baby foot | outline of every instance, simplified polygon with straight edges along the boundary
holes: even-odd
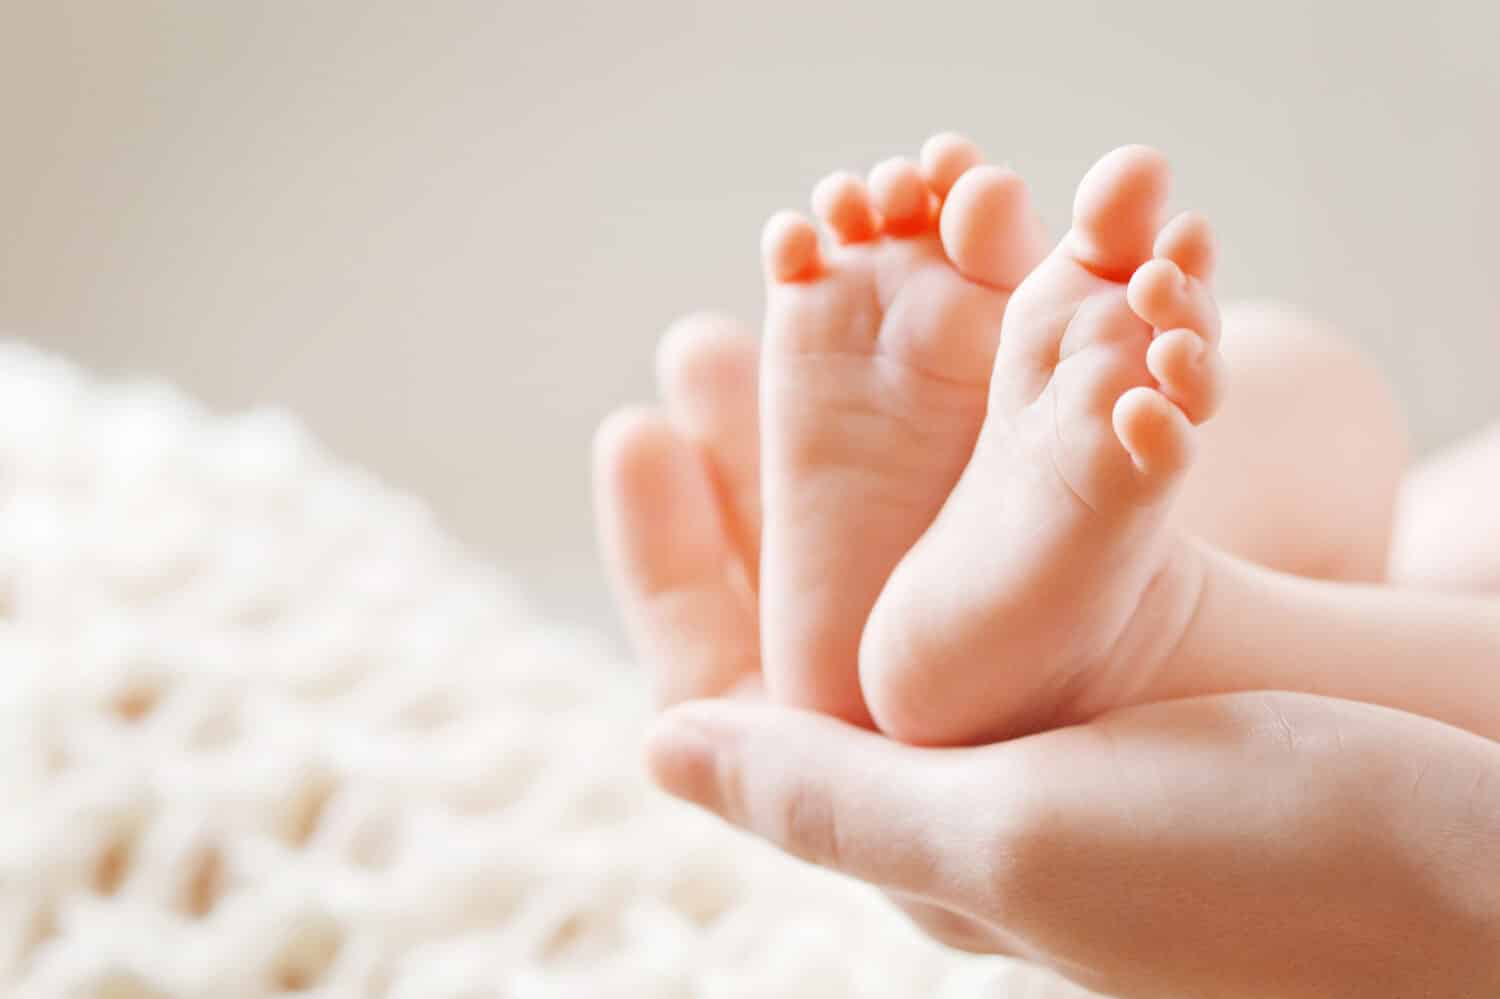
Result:
[[[789,212],[770,219],[762,243],[768,305],[762,364],[763,467],[765,512],[761,584],[763,661],[769,693],[780,700],[870,724],[859,686],[857,658],[862,627],[892,569],[932,521],[963,470],[983,421],[1002,315],[1016,285],[1045,253],[1044,236],[1023,182],[1011,171],[982,164],[973,144],[950,134],[929,140],[918,164],[896,158],[875,167],[866,183],[847,173],[832,174],[817,186],[811,200],[833,243],[825,252],[811,223]]]
[[[1188,623],[1197,589],[1190,549],[1165,523],[1175,489],[1191,461],[1195,424],[1209,417],[1223,392],[1217,307],[1208,286],[1214,254],[1212,234],[1202,218],[1187,213],[1161,226],[1170,173],[1160,153],[1128,146],[1108,154],[1086,174],[1076,195],[1072,230],[1017,289],[1005,313],[986,419],[972,459],[934,524],[896,569],[871,615],[861,650],[861,678],[870,709],[882,730],[905,741],[938,744],[989,741],[1080,719],[1137,696]]]

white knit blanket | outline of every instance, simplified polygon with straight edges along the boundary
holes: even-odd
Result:
[[[23,345],[0,345],[0,994],[28,997],[384,996],[390,999],[1076,996],[1048,976],[1005,961],[962,958],[925,941],[873,893],[791,861],[651,791],[638,773],[638,740],[647,709],[636,673],[584,637],[540,620],[506,580],[447,541],[421,505],[327,458],[291,419],[272,411],[219,420],[160,383],[103,385]]]

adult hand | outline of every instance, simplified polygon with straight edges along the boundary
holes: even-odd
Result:
[[[753,391],[753,342],[726,321],[694,320],[668,338],[662,355],[666,409],[633,410],[608,420],[598,439],[596,478],[604,548],[631,633],[668,707],[650,738],[647,760],[662,786],[805,859],[884,887],[926,929],[957,947],[1029,957],[1090,988],[1124,996],[1500,996],[1500,747],[1437,722],[1366,705],[1300,695],[1246,694],[1143,706],[1077,726],[983,748],[938,750],[909,747],[824,717],[770,705],[754,694],[760,658],[753,581],[758,531],[753,406],[722,390]]]

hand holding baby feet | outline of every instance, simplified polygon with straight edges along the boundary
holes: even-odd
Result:
[[[761,581],[762,635],[766,683],[774,698],[867,725],[871,721],[860,692],[857,661],[861,629],[891,571],[932,521],[967,463],[983,421],[1001,321],[1012,291],[1045,253],[1045,239],[1024,185],[1012,171],[984,164],[972,144],[951,134],[928,141],[919,164],[897,158],[881,163],[866,180],[838,172],[817,185],[811,201],[832,243],[825,249],[810,222],[789,212],[771,218],[761,243],[769,298],[761,366],[765,523]]]
[[[871,614],[860,653],[862,689],[878,726],[903,741],[948,744],[992,740],[1083,719],[1133,699],[1188,624],[1198,584],[1193,548],[1167,525],[1171,500],[1193,458],[1194,425],[1210,417],[1224,393],[1217,307],[1209,289],[1214,253],[1212,233],[1201,217],[1185,214],[1162,226],[1170,173],[1160,153],[1128,146],[1105,156],[1080,182],[1071,231],[1017,289],[1005,313],[984,422],[973,456],[935,522],[895,570]]]

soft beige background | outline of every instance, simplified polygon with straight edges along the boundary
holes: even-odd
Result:
[[[963,129],[1026,173],[1053,223],[1064,221],[1071,184],[1097,153],[1126,140],[1158,143],[1179,164],[1181,200],[1213,213],[1227,242],[1226,291],[1295,301],[1336,321],[1377,352],[1411,407],[1420,442],[1432,444],[1500,413],[1500,245],[1499,17],[1494,3],[1182,3],[764,4],[471,2],[0,2],[0,326],[109,371],[163,372],[221,408],[266,402],[289,404],[337,451],[426,496],[453,530],[523,574],[559,609],[588,618],[606,613],[593,557],[586,489],[589,430],[610,406],[651,393],[651,344],[661,326],[683,309],[716,304],[753,317],[759,305],[755,250],[759,221],[774,208],[799,205],[821,172],[913,149],[935,128]]]

